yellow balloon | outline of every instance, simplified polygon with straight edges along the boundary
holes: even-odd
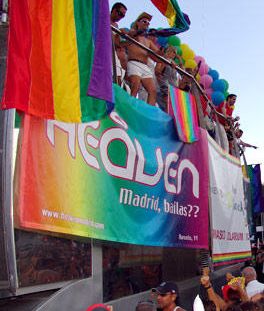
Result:
[[[183,50],[182,51],[182,57],[184,60],[193,59],[194,59],[195,55],[194,51],[190,49],[185,49]]]
[[[189,48],[188,44],[180,44],[181,49],[184,50],[190,50],[190,46]]]
[[[186,60],[185,65],[184,64],[185,68],[195,69],[197,65],[198,64],[194,61],[196,60],[191,59],[187,59],[189,60]]]

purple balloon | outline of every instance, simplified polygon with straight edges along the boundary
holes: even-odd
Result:
[[[209,89],[211,84],[213,81],[213,79],[210,75],[206,74],[204,75],[202,75],[199,82],[205,89]]]
[[[199,73],[201,76],[207,74],[209,70],[209,66],[204,62],[202,62],[200,66]]]
[[[203,63],[205,63],[205,59],[201,56],[197,56],[199,55],[195,56],[195,58],[194,58],[198,65],[199,61],[201,61]]]
[[[213,91],[211,88],[207,88],[206,90],[205,88],[205,93],[210,96],[212,95]]]

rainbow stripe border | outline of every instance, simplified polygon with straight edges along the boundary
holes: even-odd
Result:
[[[245,260],[251,259],[252,255],[251,251],[246,251],[244,252],[236,252],[220,254],[213,254],[212,257],[213,262],[214,266],[218,266],[235,263],[242,262],[247,261]]]

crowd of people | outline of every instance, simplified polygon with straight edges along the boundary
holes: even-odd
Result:
[[[171,85],[187,92],[192,92],[192,83],[199,71],[199,62],[196,68],[192,69],[184,67],[184,62],[174,46],[160,47],[157,43],[157,30],[149,28],[152,18],[150,14],[143,11],[132,24],[130,30],[124,29],[120,29],[121,33],[128,35],[142,45],[156,53],[156,56],[131,41],[124,39],[120,35],[113,31],[114,55],[114,66],[115,80],[119,85],[123,87],[133,96],[138,98],[167,112],[168,94],[168,86]],[[205,127],[209,133],[218,143],[225,150],[238,158],[244,151],[246,147],[258,148],[245,142],[241,139],[243,132],[240,128],[239,117],[233,117],[233,113],[237,96],[234,94],[229,94],[224,102],[219,107],[215,107],[204,92],[200,97],[204,120]],[[122,2],[117,2],[112,6],[110,18],[112,26],[118,28],[118,22],[126,16],[127,8]],[[180,68],[190,75],[183,74],[179,74],[177,68]],[[157,55],[163,56],[168,62],[164,62],[157,57]],[[200,90],[202,90],[202,84]]]
[[[205,268],[200,280],[201,284],[201,290],[197,297],[194,301],[193,306],[193,311],[260,311],[264,310],[264,284],[258,281],[256,271],[253,266],[245,266],[241,271],[240,276],[234,276],[230,273],[226,273],[226,281],[221,288],[221,293],[217,293],[210,278],[210,268]],[[180,306],[179,301],[180,296],[178,287],[175,282],[168,281],[166,282],[162,282],[158,287],[150,289],[150,300],[139,301],[135,307],[135,311],[182,311],[186,310]],[[90,306],[86,311],[100,311],[104,310],[113,311],[113,307],[101,304]]]

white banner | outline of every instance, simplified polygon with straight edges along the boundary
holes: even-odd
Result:
[[[239,159],[232,157],[223,150],[209,137],[209,161],[210,183],[210,203],[212,256],[214,265],[221,265],[244,261],[251,257],[251,250],[249,238],[249,234],[244,196],[242,170]]]

